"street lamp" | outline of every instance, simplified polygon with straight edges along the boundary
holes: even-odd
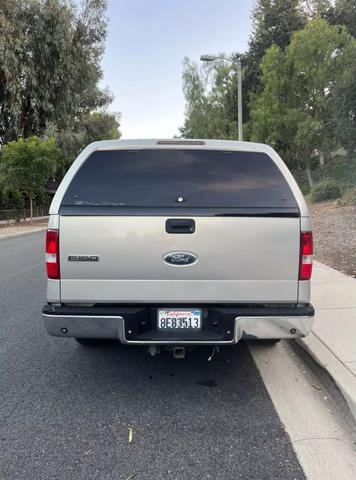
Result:
[[[238,89],[238,140],[241,141],[243,140],[243,135],[242,112],[242,73],[241,62],[239,58],[236,63],[237,67]],[[227,58],[222,56],[218,56],[206,54],[205,55],[201,55],[200,60],[206,62],[213,62],[217,60],[224,60],[233,63],[235,62],[231,58]]]

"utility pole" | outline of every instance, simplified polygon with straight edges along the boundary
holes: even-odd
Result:
[[[242,71],[241,62],[239,59],[237,62],[237,68],[238,90],[238,139],[239,141],[243,141],[243,127],[242,106]]]

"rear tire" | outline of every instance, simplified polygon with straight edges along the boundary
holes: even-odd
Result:
[[[108,340],[102,339],[84,338],[75,338],[76,341],[80,344],[84,346],[99,346],[104,345],[108,343]]]

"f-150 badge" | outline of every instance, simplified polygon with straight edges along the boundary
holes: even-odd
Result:
[[[83,262],[95,262],[99,261],[99,256],[93,255],[72,255],[68,256],[68,261]]]

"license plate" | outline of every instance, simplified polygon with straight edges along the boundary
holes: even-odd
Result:
[[[158,309],[158,330],[201,330],[201,322],[202,314],[201,309],[176,309],[172,310],[168,309]]]

